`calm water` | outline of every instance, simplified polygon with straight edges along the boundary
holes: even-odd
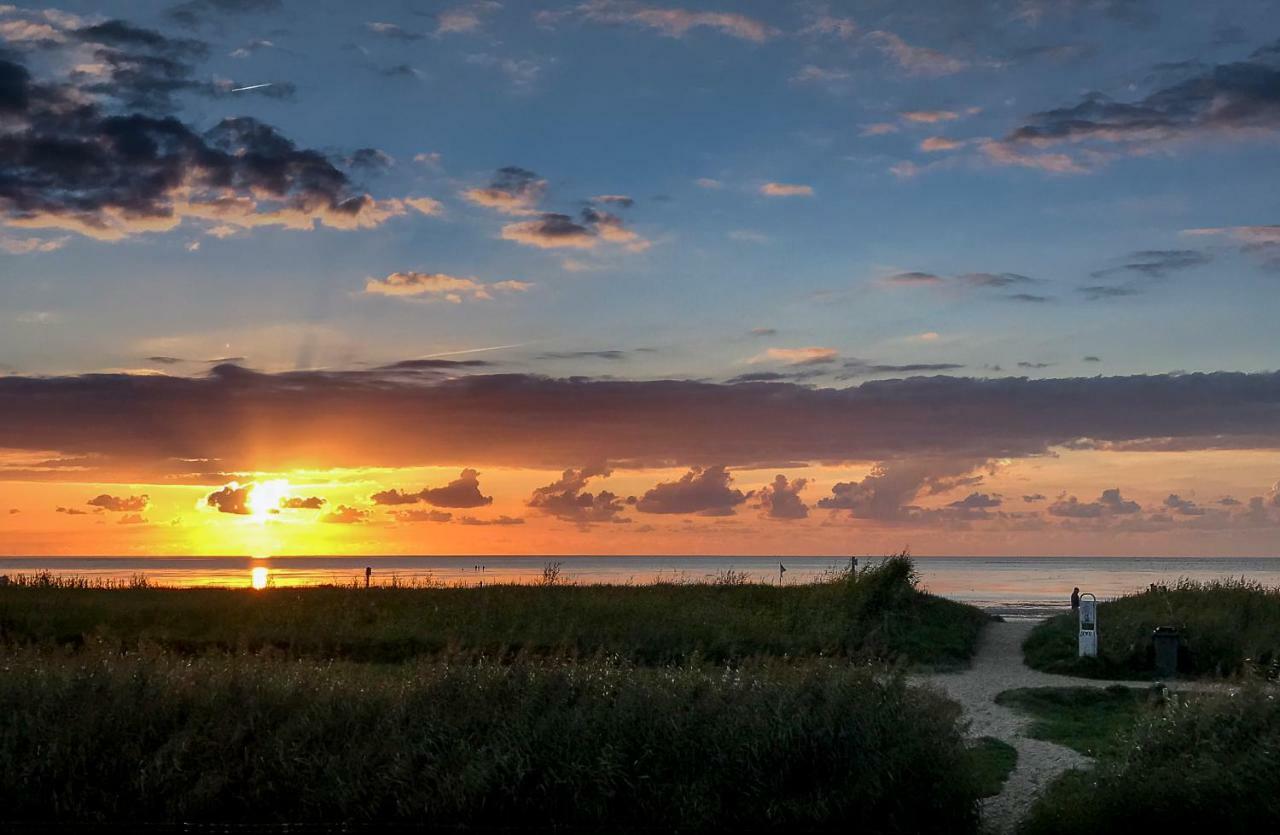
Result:
[[[755,580],[778,582],[779,559],[756,557],[323,557],[253,558],[239,557],[65,558],[0,558],[0,575],[41,572],[125,581],[140,573],[157,585],[255,587],[362,583],[366,565],[372,568],[374,584],[400,580],[458,585],[504,582],[537,582],[548,563],[559,562],[562,579],[578,583],[650,583],[658,580],[703,581],[727,571],[743,572]],[[926,590],[1014,618],[1039,617],[1067,607],[1072,586],[1104,599],[1183,577],[1201,580],[1225,577],[1248,577],[1269,586],[1280,586],[1280,558],[1038,558],[918,557],[914,559]],[[783,557],[785,583],[805,583],[849,562],[828,557]],[[860,565],[874,564],[878,559],[861,558]]]

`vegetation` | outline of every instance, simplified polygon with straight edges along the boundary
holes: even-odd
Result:
[[[1087,772],[1070,772],[1054,784],[1035,805],[1022,828],[1027,835],[1053,835],[1084,832],[1115,833],[1166,831],[1209,831],[1222,835],[1274,831],[1280,824],[1280,705],[1273,687],[1256,686],[1243,692],[1193,698],[1173,697],[1162,711],[1145,714],[1127,735],[1126,744],[1103,749],[1100,764]]]
[[[970,767],[972,778],[977,784],[979,797],[991,797],[1000,793],[1004,784],[1016,766],[1018,754],[1014,747],[1003,741],[993,737],[982,737],[970,744],[971,763]]]
[[[464,825],[469,827],[592,826],[703,829],[857,829],[880,832],[975,832],[977,787],[952,703],[880,669],[833,661],[747,663],[735,669],[700,666],[638,667],[614,660],[454,664],[439,661],[376,665],[235,655],[180,658],[150,650],[125,655],[96,648],[66,656],[31,648],[8,651],[0,689],[0,787],[6,822],[311,823]]]
[[[129,652],[148,647],[191,656],[231,652],[268,652],[284,657],[396,662],[433,657],[588,657],[610,655],[639,664],[658,665],[700,660],[719,663],[760,656],[872,658],[938,666],[961,665],[971,656],[985,616],[977,609],[920,592],[910,560],[901,555],[854,574],[842,573],[816,584],[781,586],[747,583],[744,577],[728,576],[710,584],[667,583],[631,586],[573,586],[549,569],[541,585],[494,585],[477,588],[399,587],[364,589],[345,587],[249,590],[149,588],[143,580],[111,588],[48,577],[21,578],[0,590],[0,644],[15,646],[97,647]]]
[[[1255,676],[1273,679],[1280,678],[1280,589],[1269,589],[1251,581],[1242,579],[1201,583],[1183,579],[1171,588],[1164,586],[1099,604],[1099,657],[1077,658],[1077,624],[1073,613],[1053,618],[1034,629],[1024,645],[1025,662],[1034,669],[1099,678],[1152,678],[1155,672],[1152,632],[1158,626],[1176,626],[1182,641],[1178,662],[1178,674],[1191,677]]]
[[[1162,691],[1147,691],[1116,685],[1104,689],[1060,687],[1022,688],[1002,692],[994,699],[998,703],[1035,716],[1035,720],[1027,731],[1027,736],[1060,744],[1092,757],[1105,753],[1116,753],[1124,744],[1123,735],[1132,728],[1138,718],[1162,703]]]

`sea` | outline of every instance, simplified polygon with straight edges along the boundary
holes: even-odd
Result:
[[[367,568],[371,584],[474,586],[502,583],[539,583],[550,573],[557,582],[584,584],[644,584],[658,582],[708,582],[732,574],[760,582],[795,584],[814,582],[850,566],[850,558],[729,556],[387,556],[365,557],[327,556],[253,557],[157,556],[147,557],[0,557],[0,576],[34,575],[44,573],[126,584],[141,576],[155,586],[264,588],[323,585],[364,585]],[[1181,579],[1247,578],[1268,587],[1280,587],[1280,557],[1233,558],[1217,557],[1014,557],[930,556],[913,558],[923,590],[967,603],[1012,620],[1040,619],[1068,608],[1073,587],[1104,600],[1159,584],[1172,584]],[[880,558],[859,557],[858,569],[877,564]]]

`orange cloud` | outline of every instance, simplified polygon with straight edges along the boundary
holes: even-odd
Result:
[[[533,283],[511,280],[507,280],[491,283],[485,283],[475,278],[451,276],[443,273],[422,273],[410,271],[392,273],[382,279],[366,278],[365,294],[407,298],[438,298],[458,305],[468,298],[472,300],[492,300],[494,292],[502,293],[525,292],[533,287]]]
[[[812,186],[800,184],[790,184],[770,182],[760,186],[760,193],[766,196],[775,197],[793,197],[798,196],[809,197],[815,195]]]

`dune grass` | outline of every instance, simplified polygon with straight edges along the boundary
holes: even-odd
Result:
[[[96,647],[130,651],[149,646],[192,656],[213,652],[270,652],[286,658],[327,658],[394,663],[430,657],[588,657],[607,654],[635,663],[655,665],[701,660],[716,663],[761,656],[871,658],[941,667],[961,665],[970,658],[985,617],[978,609],[919,592],[910,560],[901,555],[856,573],[835,574],[825,582],[781,587],[748,583],[732,575],[714,583],[625,586],[573,586],[551,580],[541,585],[494,585],[477,588],[414,588],[162,589],[139,583],[108,589],[71,581],[27,581],[0,588],[0,644],[16,646]]]
[[[1117,752],[1125,744],[1124,734],[1130,730],[1141,716],[1159,708],[1163,702],[1162,694],[1116,685],[1104,689],[1059,687],[1022,688],[1005,691],[997,695],[995,702],[1036,717],[1026,733],[1030,737],[1063,745],[1091,757]]]
[[[1269,589],[1251,581],[1242,579],[1205,582],[1182,580],[1172,587],[1159,587],[1099,604],[1099,657],[1078,659],[1075,615],[1066,614],[1048,620],[1034,629],[1023,646],[1026,663],[1037,670],[1099,678],[1152,678],[1155,674],[1151,632],[1158,626],[1175,626],[1183,637],[1177,673],[1187,677],[1225,677],[1242,676],[1280,679],[1280,589]]]
[[[1172,697],[1163,709],[1145,714],[1123,736],[1124,744],[1103,748],[1099,764],[1091,770],[1070,772],[1054,783],[1036,803],[1021,829],[1027,835],[1064,835],[1083,832],[1107,833],[1207,831],[1222,835],[1276,831],[1280,826],[1280,702],[1273,687],[1256,685],[1239,693]]]
[[[1018,756],[1016,749],[1004,741],[989,736],[980,738],[970,743],[970,772],[977,785],[980,797],[991,797],[999,794],[1016,765]]]
[[[152,652],[127,654],[90,649],[70,656],[24,648],[8,652],[0,682],[0,817],[7,822],[411,823],[476,827],[637,827],[733,830],[857,829],[880,832],[975,831],[978,787],[953,704],[880,669],[834,661],[748,663],[735,669],[702,666],[640,667],[613,660],[456,664],[421,661],[394,666],[236,655],[183,658]]]

